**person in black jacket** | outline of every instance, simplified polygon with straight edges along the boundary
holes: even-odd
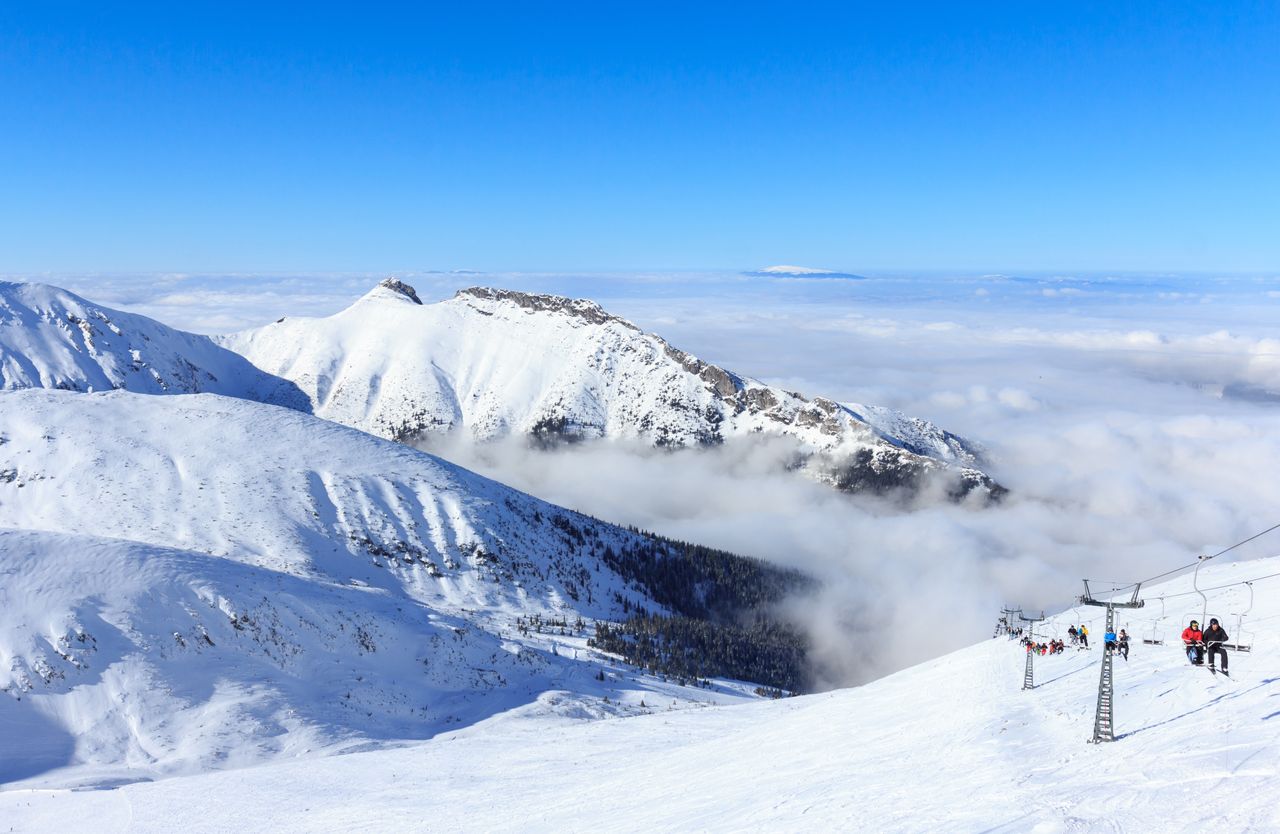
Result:
[[[1117,648],[1124,660],[1128,660],[1130,638],[1125,629],[1121,629],[1119,633],[1117,644]]]
[[[1208,666],[1213,670],[1215,661],[1215,653],[1221,657],[1221,670],[1224,674],[1228,674],[1228,656],[1224,645],[1229,637],[1216,618],[1211,618],[1209,626],[1203,633],[1202,639],[1207,651]]]

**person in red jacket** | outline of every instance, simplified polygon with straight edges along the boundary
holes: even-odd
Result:
[[[1203,665],[1203,635],[1197,620],[1192,620],[1189,625],[1182,633],[1182,638],[1189,661],[1195,665]]]

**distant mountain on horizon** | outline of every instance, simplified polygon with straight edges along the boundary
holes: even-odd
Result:
[[[763,277],[780,277],[826,279],[866,280],[867,276],[857,274],[818,268],[789,265],[776,265],[757,270],[744,272],[745,275]]]

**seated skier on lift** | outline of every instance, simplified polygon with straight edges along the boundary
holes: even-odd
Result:
[[[1106,631],[1104,634],[1104,651],[1110,651],[1116,649],[1117,635],[1112,631]]]
[[[1129,652],[1129,644],[1130,638],[1125,629],[1121,629],[1117,641],[1117,645],[1119,652],[1125,661],[1127,661]]]
[[[1192,620],[1187,628],[1183,631],[1181,636],[1189,661],[1195,665],[1203,665],[1203,634],[1200,629],[1198,621]]]
[[[1229,637],[1216,618],[1210,618],[1209,628],[1203,632],[1202,639],[1206,647],[1209,669],[1215,669],[1215,655],[1221,656],[1221,673],[1228,675],[1228,656],[1224,645]]]

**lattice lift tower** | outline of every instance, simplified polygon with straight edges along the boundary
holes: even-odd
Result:
[[[1113,662],[1114,644],[1107,642],[1104,638],[1102,664],[1101,668],[1094,731],[1091,743],[1111,742],[1115,740],[1114,732],[1113,697]],[[1118,608],[1139,608],[1144,606],[1144,600],[1138,599],[1141,583],[1134,584],[1132,596],[1127,602],[1104,601],[1093,598],[1087,579],[1084,580],[1085,594],[1078,600],[1081,604],[1106,608],[1106,633],[1115,634],[1114,610]]]
[[[1035,653],[1033,649],[1034,645],[1034,624],[1046,620],[1043,610],[1039,618],[1029,618],[1019,613],[1019,619],[1030,624],[1028,627],[1027,639],[1031,641],[1032,646],[1027,647],[1026,656],[1026,663],[1024,677],[1023,690],[1034,689],[1034,677],[1033,658]]]

